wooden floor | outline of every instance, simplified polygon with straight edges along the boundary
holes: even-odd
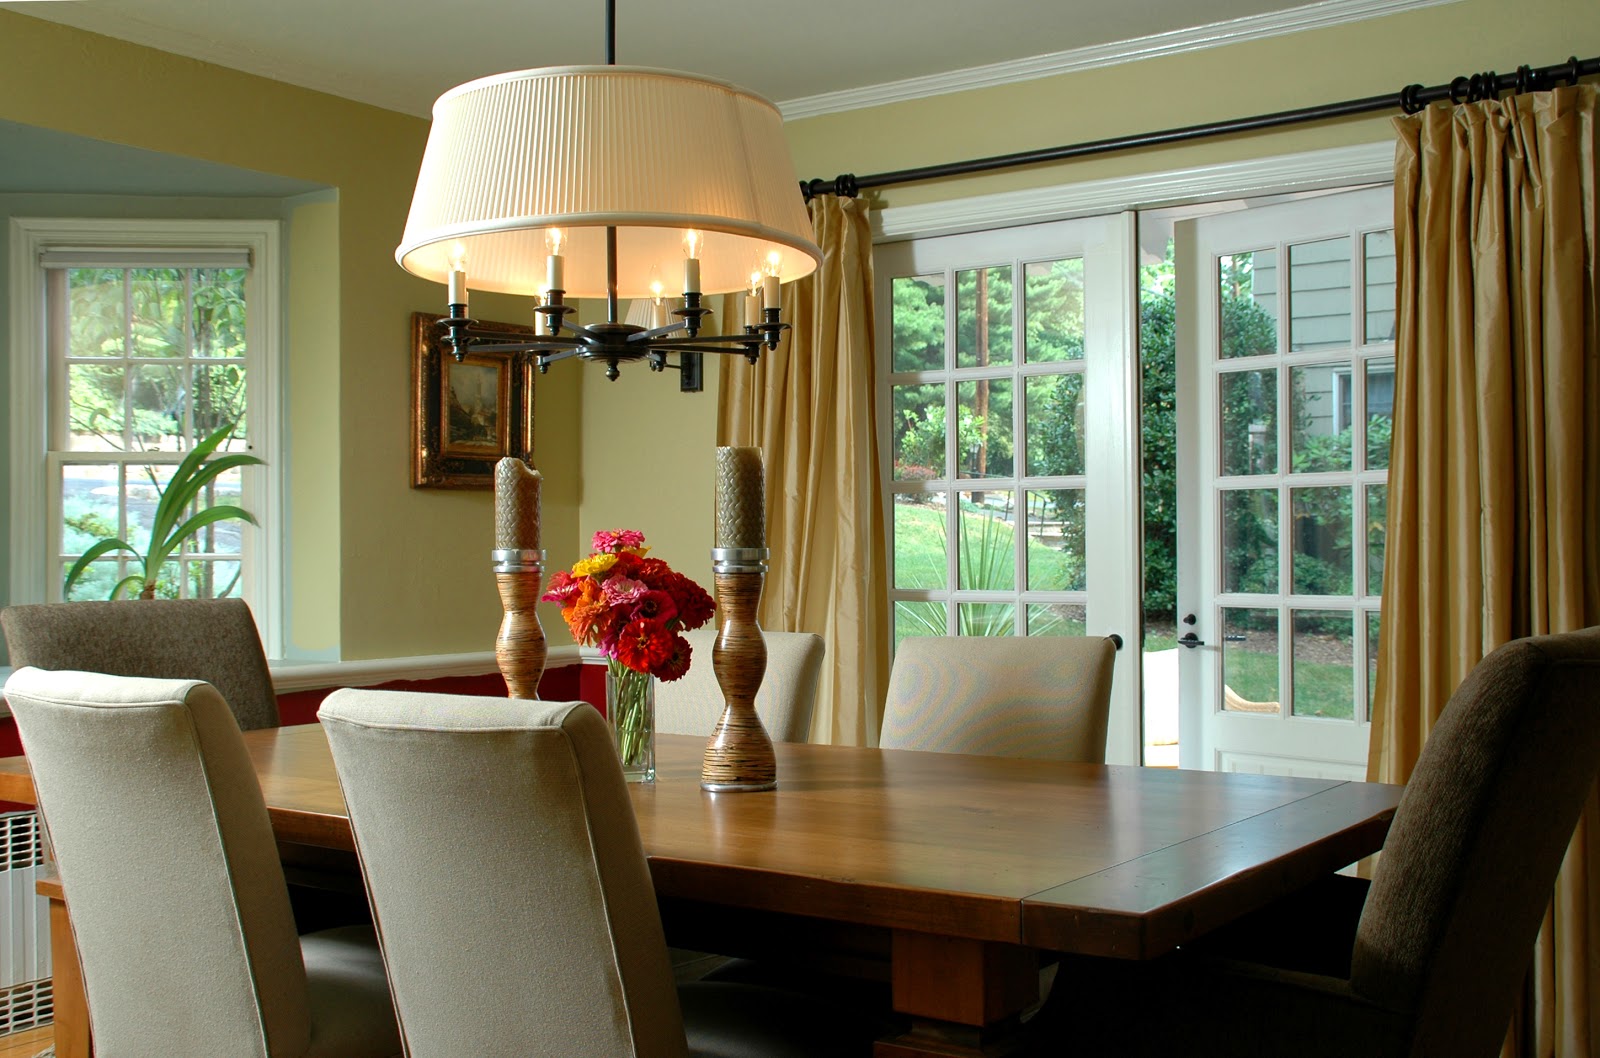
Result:
[[[51,1045],[53,1041],[53,1029],[49,1025],[0,1037],[0,1058],[31,1058]]]

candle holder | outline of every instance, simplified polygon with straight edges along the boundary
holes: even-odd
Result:
[[[504,609],[504,616],[496,641],[497,665],[506,682],[510,698],[535,700],[547,657],[546,640],[536,610],[541,593],[545,551],[541,549],[493,549],[491,555],[498,589]]]
[[[773,745],[756,712],[754,702],[764,677],[768,655],[756,614],[768,564],[769,550],[762,548],[712,548],[714,578],[721,623],[712,654],[713,669],[727,705],[704,751],[701,788],[711,792],[762,791],[776,789],[776,763]]]

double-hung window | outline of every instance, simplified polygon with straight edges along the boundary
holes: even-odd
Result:
[[[187,506],[183,518],[209,507],[232,504],[254,515],[259,526],[231,519],[203,526],[175,550],[156,577],[155,595],[178,598],[244,597],[270,640],[275,524],[274,349],[279,311],[275,222],[130,222],[14,220],[14,243],[23,245],[20,319],[11,414],[25,443],[13,456],[13,599],[105,598],[143,570],[138,556],[149,554],[156,503],[186,455],[208,436],[223,433],[215,455],[248,451],[269,465],[236,467],[211,480]],[[135,553],[115,549],[93,562],[67,593],[64,574],[95,541],[109,538],[125,541]]]

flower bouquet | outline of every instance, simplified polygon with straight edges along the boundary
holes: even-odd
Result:
[[[648,558],[643,534],[635,530],[605,530],[594,533],[591,555],[552,577],[543,601],[560,603],[562,616],[578,644],[597,647],[607,660],[607,718],[612,728],[625,774],[631,781],[654,781],[653,678],[671,681],[682,677],[690,667],[691,647],[680,631],[702,627],[714,613],[714,601],[701,587],[660,560]]]

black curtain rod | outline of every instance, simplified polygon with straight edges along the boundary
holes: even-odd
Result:
[[[1110,138],[1057,147],[867,175],[842,174],[833,180],[802,181],[800,187],[807,200],[824,193],[853,197],[864,189],[986,172],[1005,168],[1066,160],[1129,149],[1158,146],[1215,136],[1255,131],[1394,108],[1413,114],[1435,101],[1448,99],[1457,104],[1495,98],[1505,91],[1520,93],[1553,87],[1562,80],[1575,85],[1580,78],[1600,73],[1600,57],[1580,60],[1573,56],[1566,62],[1539,68],[1519,66],[1515,73],[1500,75],[1490,72],[1456,78],[1450,83],[1432,87],[1412,84],[1398,92],[1268,114]]]

